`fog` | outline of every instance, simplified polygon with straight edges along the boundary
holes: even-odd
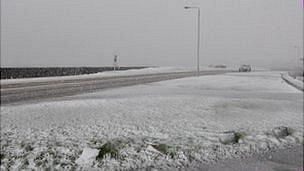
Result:
[[[1,0],[1,67],[15,66],[19,67],[42,66],[108,66],[113,64],[113,55],[118,54],[119,58],[119,64],[125,66],[145,65],[152,66],[195,66],[196,58],[196,11],[182,9],[186,5],[199,6],[201,10],[201,65],[218,64],[225,64],[229,66],[237,66],[241,64],[251,64],[257,67],[294,67],[300,64],[300,58],[303,52],[303,12],[302,2],[298,0],[206,0],[202,1],[196,0],[189,1],[181,0],[94,0],[87,1],[83,0]]]

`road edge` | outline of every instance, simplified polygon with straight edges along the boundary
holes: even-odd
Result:
[[[291,76],[290,77],[288,73],[284,73],[286,74],[281,74],[281,78],[287,83],[292,86],[301,91],[304,91],[304,89],[303,82],[293,79]]]

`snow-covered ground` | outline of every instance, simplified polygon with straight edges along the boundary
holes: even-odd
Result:
[[[291,77],[288,73],[284,73],[286,74],[282,74],[282,78],[290,84],[300,90],[304,91],[304,84],[303,80],[301,80],[300,81],[300,77],[296,77],[296,78]],[[303,77],[301,78],[303,79]]]
[[[171,170],[175,168],[187,168],[192,162],[203,162],[208,163],[227,158],[238,157],[277,148],[282,148],[303,143],[303,93],[294,88],[281,79],[280,72],[272,72],[262,71],[249,73],[234,73],[228,74],[186,78],[108,90],[94,93],[62,98],[52,101],[30,104],[1,106],[1,168],[13,168],[17,169],[26,168],[52,167],[56,169],[65,169],[74,168],[86,170],[96,168],[103,170],[120,169],[142,169],[153,168],[167,170]]]
[[[152,68],[137,69],[133,69],[122,71],[106,71],[98,73],[90,74],[77,75],[69,76],[64,76],[44,77],[33,78],[13,79],[1,80],[1,84],[3,85],[8,84],[24,83],[31,82],[42,82],[46,81],[63,80],[68,80],[81,79],[106,77],[119,76],[135,75],[146,74],[169,73],[167,72],[182,72],[191,71],[191,69],[189,68],[175,67],[154,67]]]
[[[100,78],[118,76],[129,76],[133,75],[152,74],[166,73],[179,72],[187,72],[194,71],[194,69],[193,68],[181,67],[149,67],[151,68],[138,69],[134,69],[122,71],[106,71],[98,73],[68,76],[62,76],[46,77],[30,78],[16,79],[12,79],[0,80],[1,81],[1,85],[14,84],[22,83],[35,82],[39,82],[63,80],[87,79],[90,78]],[[201,70],[221,70],[234,69],[232,68],[225,68],[227,69],[215,68],[201,67]]]

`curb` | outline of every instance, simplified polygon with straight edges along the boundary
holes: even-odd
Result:
[[[296,88],[301,91],[304,91],[303,82],[296,80],[289,76],[288,72],[287,74],[281,74],[281,78],[290,85]]]

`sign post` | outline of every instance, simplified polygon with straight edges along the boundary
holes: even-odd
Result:
[[[114,55],[114,63],[113,66],[115,72],[118,67],[118,55]]]

